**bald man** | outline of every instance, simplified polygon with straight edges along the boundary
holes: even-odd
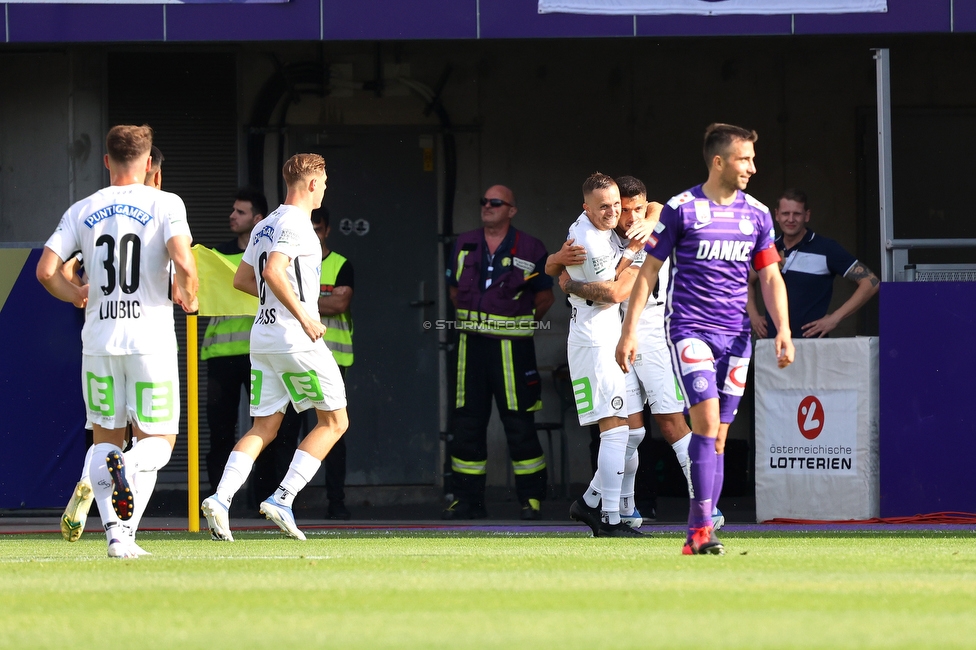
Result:
[[[534,424],[534,412],[541,407],[541,383],[536,365],[533,335],[536,325],[553,303],[552,279],[543,272],[548,254],[541,241],[511,226],[518,211],[514,194],[507,186],[491,186],[480,199],[482,227],[457,236],[447,278],[459,330],[456,404],[450,428],[452,436],[448,451],[451,457],[453,502],[442,514],[443,520],[487,518],[484,502],[487,465],[487,429],[494,397],[507,438],[523,520],[533,520],[541,518],[540,503],[545,497],[547,485],[546,463]]]

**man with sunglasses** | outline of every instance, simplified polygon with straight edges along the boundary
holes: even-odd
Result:
[[[540,519],[540,503],[546,494],[547,476],[545,461],[534,423],[534,412],[541,408],[541,384],[536,365],[533,337],[535,326],[554,302],[551,279],[543,272],[548,253],[540,240],[510,226],[517,209],[513,192],[503,185],[489,187],[480,202],[483,227],[458,235],[447,276],[451,299],[455,307],[459,333],[456,405],[450,429],[452,436],[449,449],[451,458],[453,503],[442,514],[443,519],[473,519],[487,517],[484,501],[487,466],[487,432],[493,396],[507,437],[518,497],[522,505],[521,519]]]

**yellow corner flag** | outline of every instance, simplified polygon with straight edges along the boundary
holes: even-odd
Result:
[[[198,297],[199,301],[199,315],[204,316],[239,316],[256,314],[258,305],[257,298],[233,288],[233,280],[236,270],[236,266],[223,256],[209,248],[198,244],[191,248],[196,262],[199,279]]]

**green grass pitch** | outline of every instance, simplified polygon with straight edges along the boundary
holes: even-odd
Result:
[[[11,535],[0,537],[0,648],[452,648],[976,648],[976,546],[971,533],[724,533],[727,556],[681,557],[679,536],[656,533],[645,539],[592,539],[579,534],[513,534],[359,531],[312,531],[304,544],[270,532],[235,532],[235,543],[215,543],[206,534],[144,533],[139,542],[154,555],[130,561],[108,560],[102,535],[89,534],[73,545],[54,535]]]

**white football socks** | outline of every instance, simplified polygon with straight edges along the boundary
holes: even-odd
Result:
[[[600,433],[601,440],[598,458],[598,467],[597,472],[602,495],[602,509],[610,525],[614,525],[620,522],[619,507],[621,488],[624,473],[629,430],[626,424]]]
[[[127,478],[130,483],[134,498],[133,514],[127,525],[132,529],[133,537],[138,528],[154,490],[158,476],[158,471],[164,467],[169,462],[172,452],[169,442],[165,438],[154,436],[146,436],[136,442],[130,450],[124,454]]]
[[[694,499],[694,490],[691,478],[691,465],[688,450],[692,435],[690,432],[671,445],[687,482],[688,486],[689,497]]]
[[[219,501],[229,508],[234,496],[244,484],[253,468],[254,460],[248,454],[238,451],[232,451],[229,456],[217,488],[215,496]]]
[[[619,510],[620,514],[629,516],[633,514],[634,510],[635,480],[637,471],[639,467],[639,457],[638,448],[645,436],[645,427],[638,427],[628,431],[623,479],[621,483],[620,504]]]
[[[94,445],[92,445],[87,450],[83,466],[82,473],[79,480],[86,483],[91,484],[90,477],[90,468],[91,461],[93,454]]]
[[[121,449],[112,443],[99,443],[92,446],[88,473],[92,486],[94,500],[98,508],[102,523],[105,528],[108,541],[112,540],[115,527],[119,525],[119,519],[112,504],[113,486],[112,479],[107,467],[106,460],[107,455],[113,450],[121,453]]]
[[[312,480],[321,465],[321,461],[304,451],[299,449],[295,453],[288,470],[279,487],[273,495],[273,499],[278,503],[284,506],[291,507],[295,496]]]

